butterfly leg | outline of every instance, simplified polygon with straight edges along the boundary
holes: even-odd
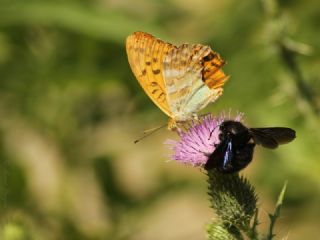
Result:
[[[211,115],[211,113],[204,113],[203,115],[202,113],[199,117],[201,118]]]
[[[200,120],[199,119],[199,116],[195,113],[192,114],[192,119],[196,121]]]
[[[167,129],[172,131],[176,131],[178,129],[177,122],[174,120],[176,119],[170,118],[168,122]]]
[[[207,157],[211,157],[209,156],[213,153],[202,152],[204,151],[198,151],[201,153],[205,156]]]

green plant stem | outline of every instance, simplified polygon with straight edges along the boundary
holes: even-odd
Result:
[[[286,190],[287,184],[287,182],[285,182],[285,183],[278,198],[275,211],[273,214],[269,214],[270,222],[270,224],[268,234],[266,239],[268,240],[272,240],[275,235],[273,232],[276,221],[280,215],[280,211],[283,203],[284,195]]]
[[[259,211],[259,210],[257,207],[255,212],[252,226],[248,234],[249,238],[253,240],[258,240],[258,236],[257,227],[260,223],[258,219]]]

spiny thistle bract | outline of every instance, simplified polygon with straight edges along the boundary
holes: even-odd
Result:
[[[207,227],[207,239],[212,240],[242,240],[243,238],[239,230],[235,227],[231,226],[232,227],[224,225],[222,222],[216,222],[209,224]]]
[[[230,226],[235,226],[240,229],[246,231],[250,228],[250,221],[254,215],[256,207],[257,201],[257,197],[254,191],[254,189],[245,178],[241,177],[237,174],[222,174],[215,170],[209,170],[208,173],[208,177],[209,189],[208,193],[211,198],[211,206],[215,211],[218,216],[225,225]]]

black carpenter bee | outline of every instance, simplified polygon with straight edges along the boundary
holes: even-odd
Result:
[[[222,173],[232,173],[240,171],[250,163],[253,157],[254,148],[256,144],[260,145],[266,148],[273,149],[277,148],[279,144],[284,144],[292,141],[296,137],[294,129],[283,127],[257,128],[247,128],[241,123],[236,121],[228,120],[219,125],[220,132],[219,137],[220,143],[216,144],[216,148],[212,154],[208,155],[209,158],[204,167],[206,170],[215,169]]]

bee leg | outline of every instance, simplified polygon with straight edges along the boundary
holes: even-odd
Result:
[[[208,157],[210,157],[211,153],[204,152],[202,151],[198,151],[201,153],[205,156]]]

